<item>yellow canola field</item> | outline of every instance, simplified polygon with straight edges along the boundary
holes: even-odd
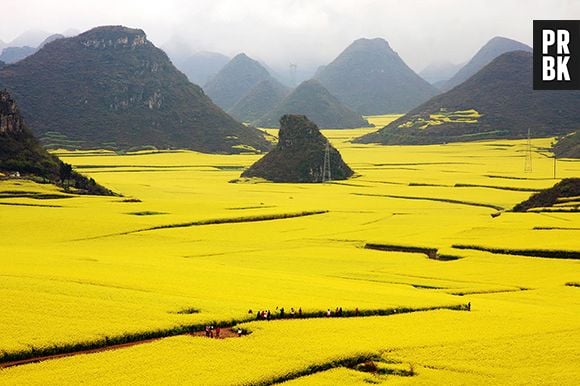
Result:
[[[379,365],[388,370],[413,370],[414,375],[350,373],[348,378],[354,384],[372,382],[431,384],[451,383],[470,384],[574,384],[580,374],[577,365],[580,340],[577,316],[568,310],[580,306],[573,289],[556,293],[561,301],[553,302],[555,293],[547,292],[473,296],[474,307],[471,312],[451,311],[436,311],[380,317],[337,319],[333,318],[255,322],[244,325],[254,332],[247,337],[221,340],[185,336],[170,338],[125,349],[72,357],[6,370],[4,380],[9,384],[46,384],[48,379],[61,384],[148,384],[152,383],[221,385],[226,384],[268,384],[275,380],[290,378],[310,367],[357,356],[374,354],[383,358]],[[299,384],[329,384],[334,377],[339,385],[345,372],[331,372],[296,378]]]
[[[210,155],[184,151],[119,155],[106,152],[58,152],[65,161],[125,197],[32,198],[28,192],[61,194],[55,187],[19,180],[0,181],[0,300],[4,306],[0,318],[0,354],[22,351],[204,323],[252,318],[248,310],[302,307],[305,313],[333,308],[373,310],[401,307],[422,308],[473,303],[473,312],[433,311],[386,317],[320,320],[256,322],[245,325],[252,335],[217,342],[183,335],[125,349],[75,357],[0,370],[0,383],[183,383],[206,384],[257,383],[304,370],[310,366],[363,353],[382,355],[392,368],[414,366],[416,376],[375,375],[339,368],[299,378],[291,382],[328,384],[333,379],[347,379],[353,384],[369,382],[438,383],[443,379],[464,383],[545,383],[572,384],[578,378],[580,311],[577,288],[564,283],[580,282],[578,261],[504,255],[452,248],[456,244],[518,249],[580,250],[577,213],[504,213],[494,218],[490,214],[512,207],[536,190],[553,186],[553,161],[545,151],[551,139],[534,140],[533,173],[523,173],[526,140],[404,147],[350,144],[363,130],[324,131],[358,175],[351,180],[329,184],[228,184],[260,155]],[[387,252],[363,249],[366,242],[435,248],[460,260],[436,262],[419,253]],[[145,230],[149,228],[209,220],[292,214],[324,210],[328,213],[285,219]],[[557,160],[557,178],[579,176],[580,164],[572,160]],[[470,353],[474,346],[488,361]]]

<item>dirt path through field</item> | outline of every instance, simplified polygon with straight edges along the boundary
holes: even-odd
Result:
[[[67,353],[43,356],[19,360],[1,363],[0,364],[0,369],[5,368],[39,362],[67,357],[77,355],[96,353],[111,350],[115,350],[148,343],[162,339],[165,337],[159,337],[145,340],[113,345],[99,348]],[[236,338],[240,337],[237,332],[237,330],[230,328],[221,329],[219,338],[214,337],[213,339],[219,339]],[[198,331],[198,332],[187,334],[188,335],[198,337],[206,337],[204,331]]]

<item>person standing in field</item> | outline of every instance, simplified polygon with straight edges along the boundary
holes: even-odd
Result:
[[[298,317],[301,318],[302,318],[302,309],[300,306],[298,312]]]
[[[266,314],[266,318],[269,322],[271,318],[271,313],[269,309]]]
[[[243,332],[241,328],[238,328],[237,333],[239,338],[240,337],[241,337]]]
[[[331,312],[330,307],[328,310],[327,308],[326,317],[331,317]]]
[[[280,317],[282,320],[285,316],[285,311],[283,306],[280,310]]]
[[[293,318],[294,318],[295,315],[295,311],[293,307],[292,306],[290,313],[290,317]]]
[[[209,339],[210,335],[210,329],[209,325],[206,325],[205,328],[205,333],[206,337],[208,337]]]

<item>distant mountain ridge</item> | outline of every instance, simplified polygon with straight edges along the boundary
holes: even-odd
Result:
[[[59,39],[47,44],[35,54],[19,62],[0,69],[0,87],[7,88],[19,101],[23,115],[46,145],[71,148],[95,148],[128,149],[150,146],[161,148],[185,148],[207,152],[234,153],[253,148],[261,152],[270,147],[260,131],[241,125],[215,105],[199,87],[189,82],[186,77],[173,66],[166,54],[148,41],[143,31],[120,26],[105,26],[95,28],[72,38]]]
[[[247,93],[259,83],[272,77],[267,70],[257,61],[249,57],[246,54],[242,53],[237,55],[232,59],[211,79],[207,82],[203,88],[206,93],[212,100],[216,104],[226,111],[231,108]]]
[[[27,46],[36,47],[40,45],[45,39],[51,35],[51,33],[43,30],[34,29],[30,29],[20,34],[15,38],[9,42],[5,42],[9,46],[18,47]]]
[[[11,64],[19,61],[33,54],[50,42],[65,37],[60,34],[54,34],[46,38],[38,47],[34,47],[26,46],[16,47],[10,46],[3,49],[0,53],[0,60],[7,64]]]
[[[460,84],[465,81],[502,54],[512,51],[523,51],[532,52],[532,48],[527,45],[517,41],[503,37],[498,37],[493,38],[484,45],[462,68],[458,70],[456,74],[443,84],[441,88],[443,91],[447,91]]]
[[[278,127],[280,117],[284,115],[305,115],[320,128],[351,128],[366,127],[370,125],[357,113],[345,106],[335,97],[329,93],[319,81],[315,80],[310,80],[302,83],[277,105],[273,110],[269,112],[254,123],[258,127]]]
[[[420,76],[424,79],[431,84],[435,86],[441,82],[445,82],[452,78],[463,65],[453,63],[446,61],[442,61],[440,62],[435,62],[431,63],[419,72],[419,77]]]
[[[317,72],[315,79],[319,80],[325,88],[347,106],[362,115],[373,115],[391,113],[402,113],[410,110],[438,93],[436,89],[412,70],[399,56],[384,39],[358,39],[345,49],[336,59],[326,66],[321,66]]]
[[[7,47],[3,49],[0,55],[0,60],[8,64],[14,63],[19,61],[31,55],[38,50],[34,47],[24,46],[22,47]]]
[[[525,138],[529,128],[534,137],[544,137],[565,134],[580,128],[580,91],[542,91],[532,90],[532,54],[524,51],[512,51],[501,55],[468,80],[449,91],[433,98],[377,132],[358,138],[356,142],[369,143],[373,142],[387,144],[422,144],[441,143],[496,138]]]
[[[262,81],[255,86],[247,93],[231,108],[227,112],[233,117],[242,122],[254,122],[272,110],[291,92],[290,88],[285,86],[275,79],[271,77]]]
[[[228,62],[230,58],[220,53],[201,51],[185,57],[176,57],[173,61],[176,67],[186,75],[191,82],[197,85],[204,85],[222,69]]]

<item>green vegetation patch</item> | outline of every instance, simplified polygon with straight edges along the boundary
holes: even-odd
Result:
[[[143,201],[137,198],[128,198],[119,201],[117,202],[128,203],[140,203]]]
[[[245,170],[245,166],[239,165],[220,165],[216,166],[212,166],[216,169],[223,171],[241,171]]]
[[[131,212],[125,213],[129,215],[142,216],[146,216],[159,215],[168,214],[165,212],[147,211],[138,211],[134,212]]]
[[[543,208],[539,210],[545,210],[556,205],[565,203],[567,207],[560,206],[556,209],[552,209],[549,211],[556,211],[560,210],[565,211],[576,211],[580,204],[579,200],[580,194],[580,178],[568,178],[562,180],[551,188],[542,191],[533,195],[528,199],[516,205],[512,210],[516,212],[522,212],[537,208]]]
[[[86,141],[79,140],[75,140],[70,138],[65,134],[60,132],[54,131],[46,131],[39,139],[41,143],[45,148],[52,149],[75,149],[82,148]]]
[[[232,146],[232,152],[235,153],[243,153],[258,154],[262,152],[250,145],[242,144],[238,144],[240,145],[236,145]]]
[[[202,312],[198,309],[193,307],[187,307],[189,308],[184,308],[177,311],[172,312],[170,313],[183,314],[196,314]]]
[[[434,260],[447,261],[452,261],[457,260],[463,257],[452,255],[448,255],[446,254],[442,255],[438,254],[438,249],[434,248],[424,247],[409,246],[388,244],[370,243],[366,243],[364,246],[365,249],[380,250],[378,251],[413,253],[420,253],[424,254],[429,258]]]

